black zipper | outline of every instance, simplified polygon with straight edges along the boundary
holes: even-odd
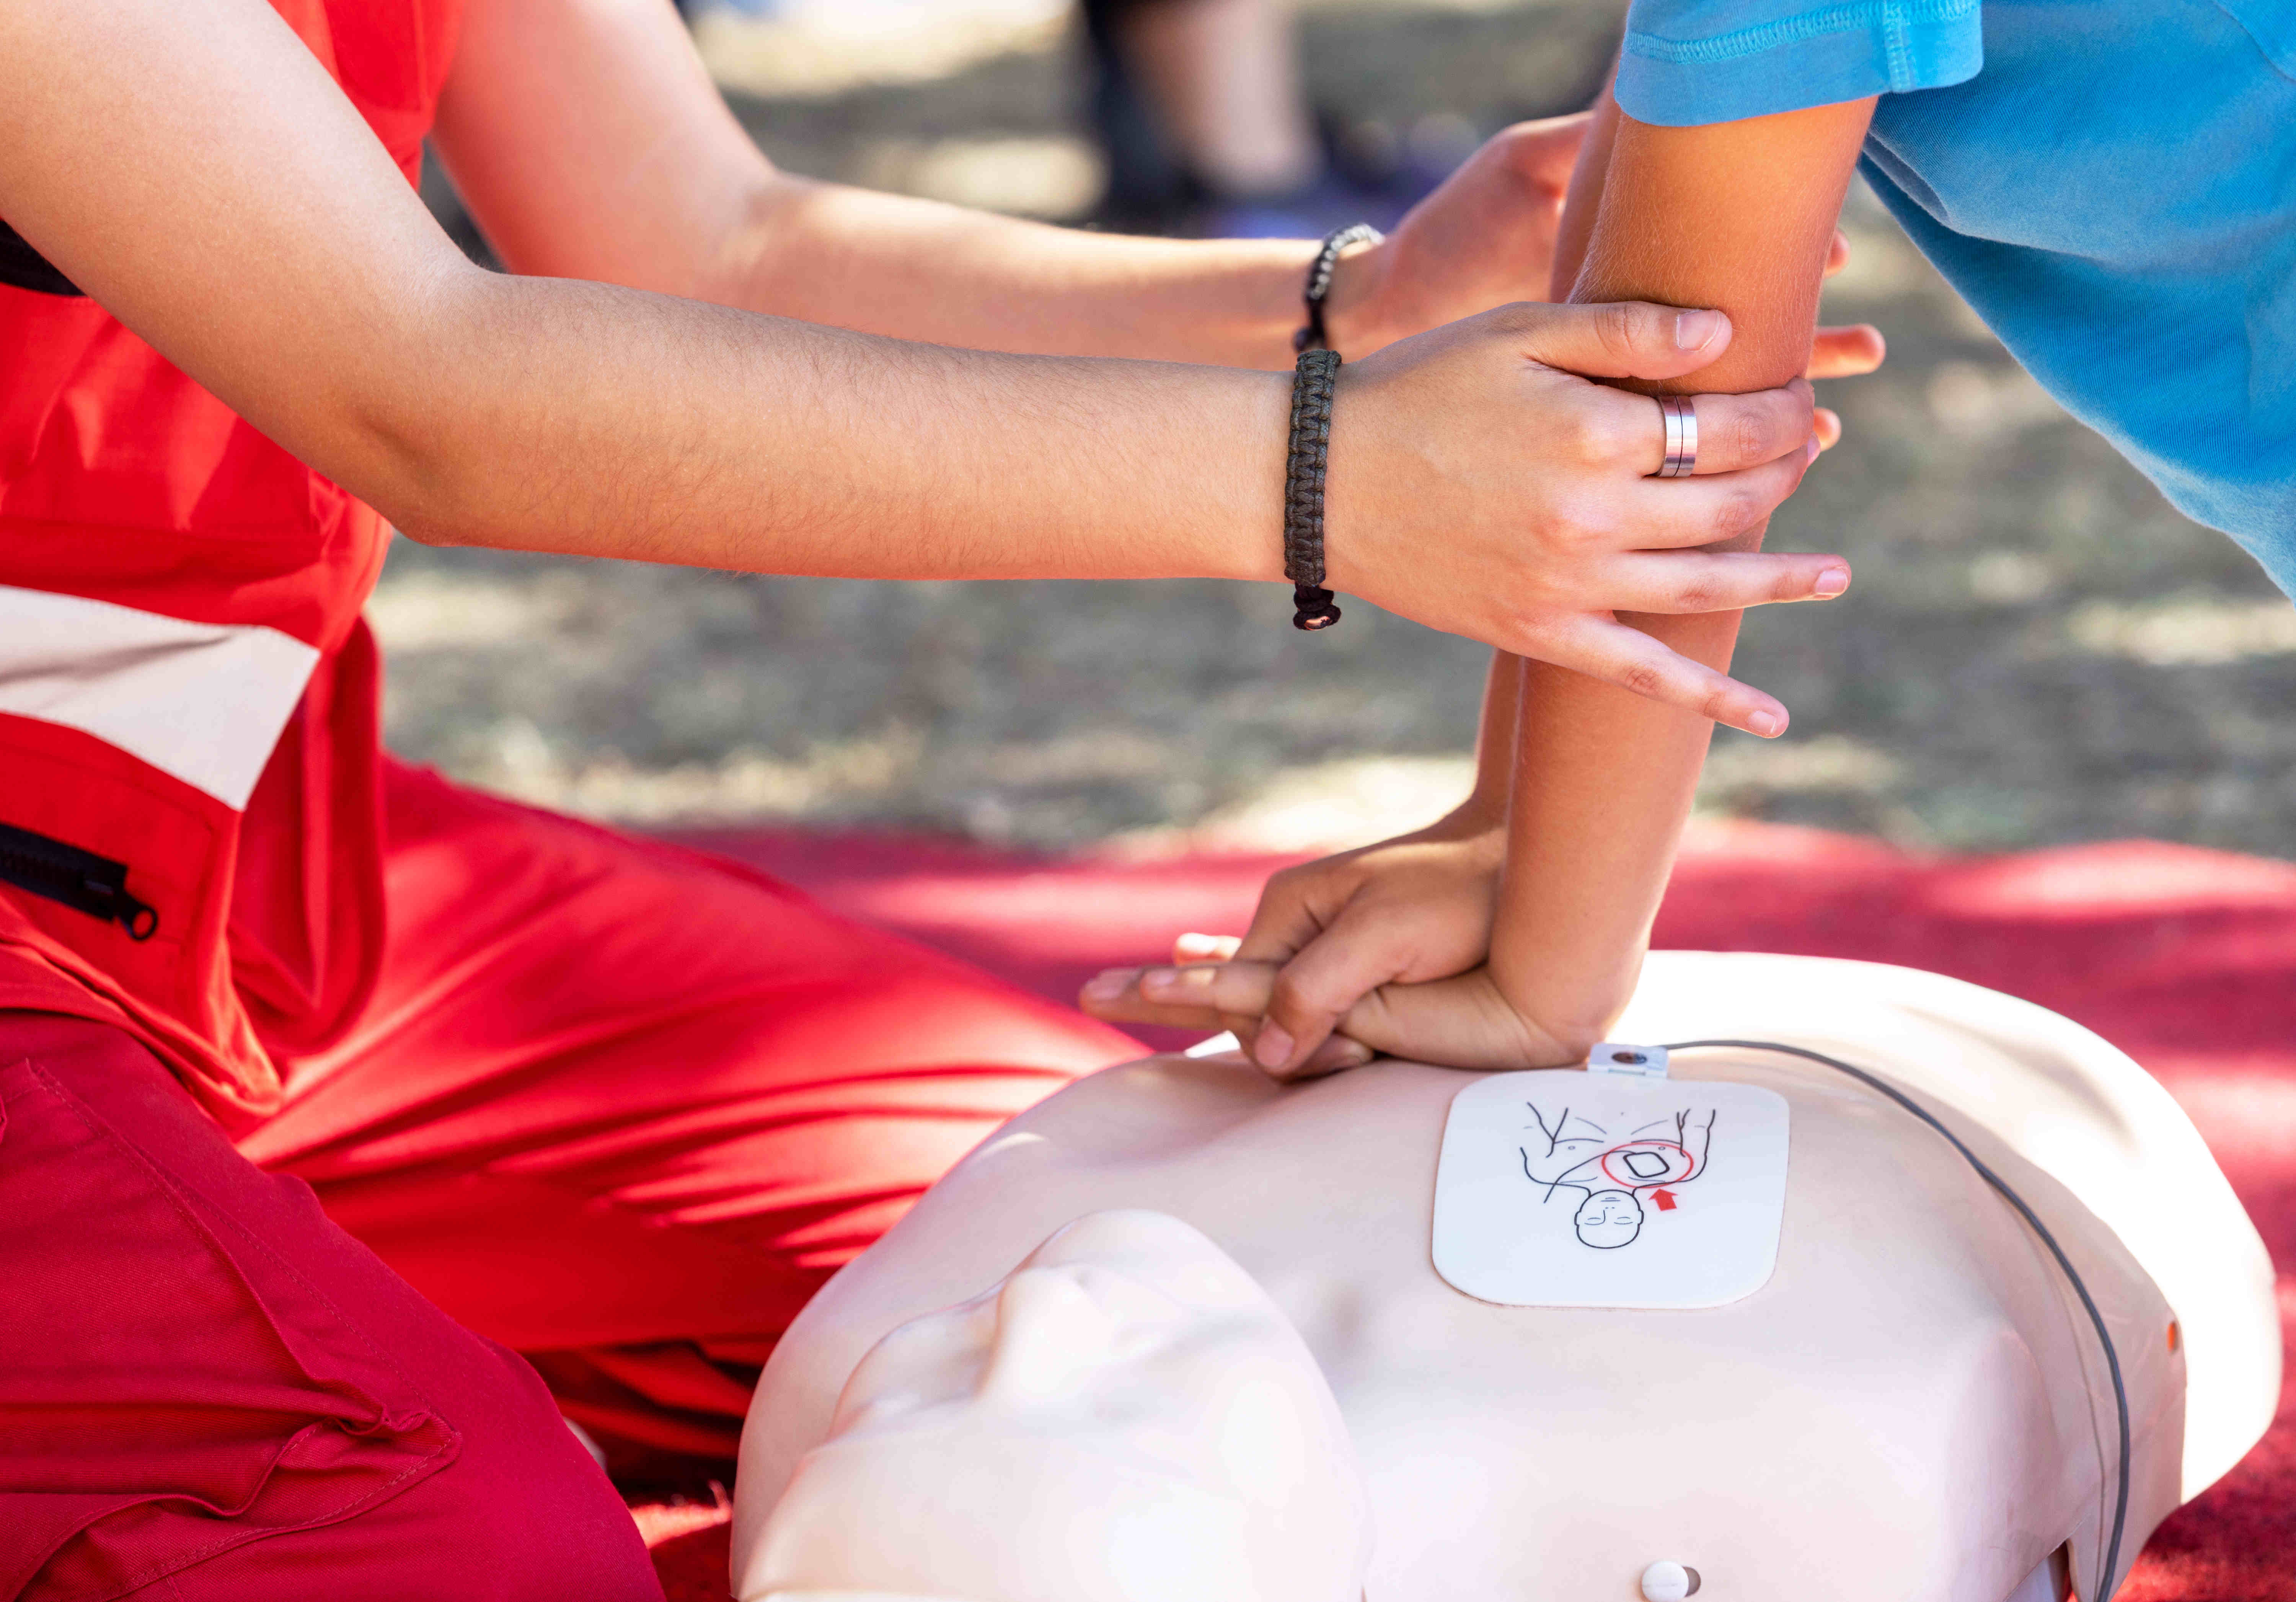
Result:
[[[126,890],[127,865],[25,830],[0,823],[0,880],[123,928],[133,941],[150,940],[158,927],[157,911]]]

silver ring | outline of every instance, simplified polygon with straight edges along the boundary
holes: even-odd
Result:
[[[1697,418],[1693,396],[1657,396],[1664,428],[1664,459],[1654,477],[1665,478],[1690,476],[1694,470],[1698,446]]]

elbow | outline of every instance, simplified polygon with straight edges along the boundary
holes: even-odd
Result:
[[[481,543],[462,536],[455,523],[384,512],[384,516],[393,529],[418,544],[435,548],[452,548],[473,545]]]
[[[499,339],[508,281],[462,263],[459,257],[419,305],[420,315],[402,319],[389,339],[378,339],[365,361],[345,363],[342,372],[357,376],[334,388],[321,413],[333,419],[308,460],[417,543],[437,546],[488,544],[484,532],[504,521],[502,462],[519,458],[501,427],[506,407],[502,374],[515,364]]]
[[[426,447],[394,437],[370,441],[357,454],[363,460],[337,481],[375,511],[398,532],[423,545],[444,548],[480,544],[469,532],[482,524],[481,509],[467,503],[469,498],[448,488],[460,477],[446,446]]]
[[[469,543],[457,537],[450,526],[408,516],[402,512],[395,513],[377,505],[376,510],[381,513],[392,529],[418,544],[435,548],[451,548]]]
[[[329,476],[381,515],[395,529],[422,544],[442,547],[488,544],[482,533],[502,517],[496,504],[497,478],[482,470],[487,449],[466,405],[458,405],[427,385],[390,386],[357,396],[329,454],[339,466]]]
[[[488,467],[522,457],[504,421],[516,418],[518,345],[510,281],[469,264],[439,236],[437,245],[452,261],[381,258],[391,271],[347,278],[285,339],[269,338],[259,353],[228,346],[194,376],[277,445],[412,537],[425,544],[453,544],[504,520],[504,475]]]
[[[724,214],[682,253],[668,282],[632,284],[717,304],[772,313],[785,304],[791,277],[818,272],[818,250],[807,249],[813,215],[832,186],[777,170],[759,156],[760,166],[738,185]]]

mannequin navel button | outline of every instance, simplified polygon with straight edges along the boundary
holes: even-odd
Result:
[[[1640,1582],[1641,1593],[1646,1602],[1683,1602],[1701,1590],[1701,1577],[1697,1570],[1669,1560],[1660,1560],[1651,1564],[1643,1573]]]

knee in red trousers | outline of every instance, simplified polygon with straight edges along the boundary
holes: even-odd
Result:
[[[400,1602],[436,1597],[473,1602],[659,1602],[660,1589],[627,1512],[523,1360],[457,1326],[322,1214],[308,1186],[255,1169],[140,1045],[107,1026],[45,1015],[0,1012],[0,1597],[96,1602],[134,1595],[185,1602]]]

